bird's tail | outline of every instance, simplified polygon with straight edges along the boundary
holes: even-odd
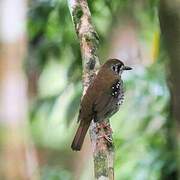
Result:
[[[74,138],[71,146],[72,150],[79,151],[80,151],[85,138],[85,136],[90,125],[90,122],[85,122],[81,121],[77,131]]]

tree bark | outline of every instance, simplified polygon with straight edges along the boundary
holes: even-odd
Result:
[[[160,24],[162,35],[167,51],[170,60],[167,67],[168,67],[168,82],[171,94],[171,104],[172,118],[171,125],[172,129],[175,133],[174,137],[175,148],[176,154],[175,161],[177,161],[178,172],[178,176],[177,179],[180,179],[180,1],[178,0],[171,0],[173,1],[165,0],[160,0],[159,13]]]
[[[97,33],[94,28],[93,24],[92,23],[90,10],[89,10],[87,1],[85,0],[68,0],[70,10],[72,18],[78,38],[79,38],[82,57],[83,63],[83,82],[84,90],[83,95],[86,91],[93,79],[99,66],[99,59],[97,54],[97,50],[99,41]],[[97,131],[97,124],[93,122],[92,121],[90,128],[90,134],[93,151],[94,163],[94,169],[95,179],[112,180],[114,179],[114,151],[113,144],[109,144],[108,145],[107,140],[103,139],[104,138],[98,139],[98,138],[102,133],[106,133],[108,136],[108,133],[106,129],[102,129],[102,128]],[[110,128],[110,123],[109,126]],[[112,139],[112,134],[111,137]]]
[[[23,70],[23,61],[25,57],[26,49],[26,39],[25,35],[26,23],[26,0],[1,0],[0,3],[0,120],[1,132],[3,136],[1,139],[1,158],[0,179],[9,179],[7,180],[16,179],[22,180],[27,179],[38,179],[38,174],[37,163],[34,149],[28,135],[27,122],[27,111],[26,80]]]

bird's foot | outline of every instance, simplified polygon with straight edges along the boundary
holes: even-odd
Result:
[[[109,135],[105,134],[98,136],[98,139],[104,138],[105,139],[110,143],[112,143],[113,142],[111,136],[110,138],[110,133]]]
[[[97,134],[102,128],[102,124],[98,123],[96,125],[96,130],[95,128],[96,132]]]
[[[100,133],[100,136],[99,134],[98,139],[104,138],[105,139],[110,143],[112,143],[112,137],[111,139],[112,134],[112,130],[109,123],[105,121],[99,123],[97,123],[96,128],[96,133]]]
[[[112,130],[109,123],[105,121],[103,122],[102,123],[102,127],[110,134],[112,134]]]
[[[112,130],[109,123],[108,123],[104,121],[105,122],[97,123],[96,129],[97,127],[96,132],[99,132],[99,130],[104,129],[110,134],[112,134],[113,131]]]

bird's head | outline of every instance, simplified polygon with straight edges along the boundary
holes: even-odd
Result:
[[[119,75],[121,75],[123,71],[127,70],[131,70],[133,68],[124,65],[124,63],[118,59],[110,59],[103,65],[106,66],[108,68],[109,68],[114,72]]]

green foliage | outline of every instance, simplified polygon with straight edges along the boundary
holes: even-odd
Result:
[[[166,129],[165,125],[168,114],[167,109],[169,99],[169,95],[168,90],[166,86],[165,79],[165,73],[164,68],[162,64],[156,64],[146,70],[141,69],[137,69],[131,76],[127,82],[126,86],[129,94],[127,99],[125,99],[125,104],[122,108],[120,112],[112,119],[113,127],[115,127],[114,135],[116,148],[116,163],[115,170],[117,179],[130,179],[133,177],[136,179],[160,179],[161,171],[162,167],[166,164],[165,160],[166,152],[166,136],[164,132]],[[172,160],[172,153],[171,158]]]
[[[53,168],[46,166],[48,167],[44,167],[42,170],[42,175],[43,175],[41,179],[44,180],[72,180],[72,176],[71,176],[70,172],[69,172],[66,170],[58,168],[52,169]]]
[[[76,115],[78,111],[79,113],[80,101],[82,95],[82,91],[80,90],[76,93],[75,94],[69,104],[66,111],[66,114],[65,118],[68,124],[70,124]]]
[[[69,56],[68,62],[70,66],[75,63],[73,62],[75,61],[80,63],[76,63],[77,68],[71,69],[73,71],[72,75],[76,73],[77,75],[77,69],[81,69],[79,43],[73,38],[76,37],[67,5],[65,1],[60,1],[56,0],[52,1],[41,1],[37,0],[36,2],[32,1],[29,13],[29,20],[28,24],[29,36],[30,43],[29,44],[29,61],[36,66],[38,65],[41,71],[47,62],[52,58],[58,61],[65,61],[66,53],[70,52],[71,56]],[[33,68],[33,66],[29,66],[28,69],[30,72],[30,68]],[[79,73],[78,78],[79,80],[81,73]]]

